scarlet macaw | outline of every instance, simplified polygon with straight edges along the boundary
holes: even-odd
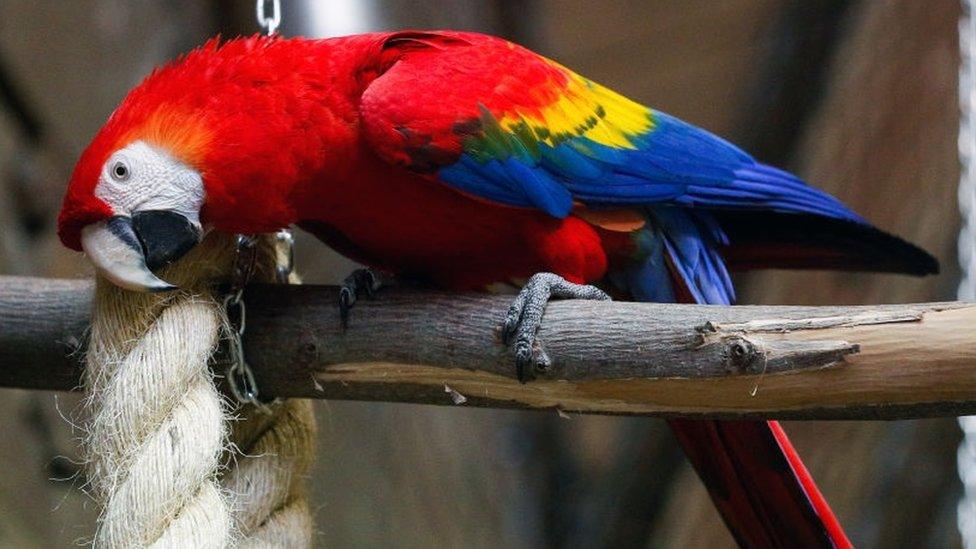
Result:
[[[456,290],[482,289],[494,283],[528,279],[504,324],[504,334],[514,341],[520,380],[549,360],[533,338],[550,296],[604,299],[606,294],[589,283],[640,301],[731,304],[735,297],[728,270],[771,267],[853,269],[923,274],[937,272],[936,261],[922,250],[874,228],[835,199],[782,170],[762,164],[728,142],[662,112],[647,108],[524,48],[501,39],[472,33],[407,31],[318,40],[256,37],[209,43],[152,74],[126,97],[81,157],[71,179],[59,220],[59,235],[66,246],[86,252],[102,275],[124,288],[153,291],[173,288],[150,271],[178,258],[197,243],[204,228],[231,233],[262,233],[297,224],[345,255],[371,267]],[[744,546],[849,546],[848,540],[780,427],[774,422],[671,420],[672,427],[736,539]]]

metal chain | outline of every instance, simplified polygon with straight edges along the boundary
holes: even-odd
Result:
[[[258,388],[252,371],[246,360],[243,347],[243,338],[246,328],[246,308],[243,298],[243,292],[254,271],[257,251],[256,240],[253,236],[237,235],[235,260],[233,266],[230,286],[224,298],[223,303],[226,317],[225,334],[228,343],[226,377],[232,394],[239,403],[261,406]]]
[[[962,14],[959,24],[959,39],[961,58],[959,76],[960,125],[958,143],[961,172],[958,193],[960,211],[963,222],[958,241],[959,260],[963,273],[957,296],[960,301],[976,301],[976,65],[976,0],[962,0]],[[964,436],[957,453],[958,474],[964,486],[964,493],[957,506],[957,526],[966,549],[976,549],[976,416],[967,416],[958,420]]]
[[[264,31],[266,35],[271,36],[275,35],[281,22],[281,17],[280,0],[257,0],[256,5],[256,16],[258,24]],[[268,11],[269,4],[271,9]]]

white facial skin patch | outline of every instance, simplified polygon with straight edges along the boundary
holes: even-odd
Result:
[[[137,141],[113,153],[102,167],[94,194],[111,208],[113,216],[82,228],[81,245],[96,268],[103,276],[121,288],[136,291],[168,291],[176,288],[155,275],[149,267],[150,262],[165,266],[199,241],[201,231],[199,214],[204,198],[202,178],[196,170],[177,160],[165,150]],[[140,223],[162,230],[160,234],[138,234]],[[179,223],[173,226],[174,216]]]
[[[164,150],[141,141],[135,141],[111,155],[102,168],[94,194],[111,207],[115,215],[131,215],[139,211],[158,210],[168,210],[182,215],[199,227],[199,213],[204,200],[204,189],[201,176],[197,171],[176,159]]]

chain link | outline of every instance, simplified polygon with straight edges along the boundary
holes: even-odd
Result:
[[[280,0],[257,0],[256,5],[256,16],[258,24],[268,36],[275,35],[281,22],[281,17]],[[270,15],[268,8],[270,4]]]

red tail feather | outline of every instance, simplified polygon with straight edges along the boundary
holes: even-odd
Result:
[[[743,547],[848,548],[852,545],[777,422],[677,420],[670,420],[670,424],[689,459],[708,489],[712,499],[737,542]]]
[[[817,513],[835,546],[840,549],[845,549],[853,547],[825,498],[820,492],[808,470],[793,447],[785,432],[777,421],[766,422],[791,465],[794,473],[801,483]]]

